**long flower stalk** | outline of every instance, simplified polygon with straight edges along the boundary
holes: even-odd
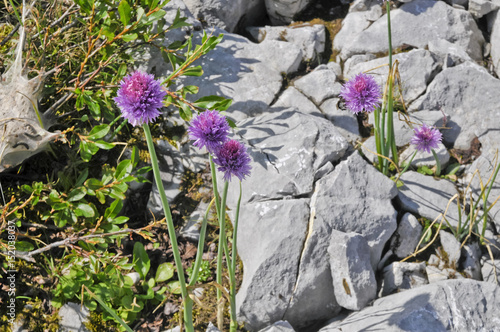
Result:
[[[232,253],[231,262],[230,286],[230,314],[231,318],[230,327],[230,332],[236,332],[238,325],[236,315],[236,304],[235,300],[236,294],[236,281],[235,274],[236,270],[237,248],[237,237],[239,217],[240,205],[241,205],[242,189],[241,180],[239,186],[239,196],[237,204],[236,211],[235,219],[233,225]]]
[[[162,205],[167,223],[167,227],[174,257],[184,305],[184,323],[187,331],[190,332],[194,331],[192,315],[192,308],[193,302],[189,296],[187,289],[182,262],[178,246],[175,230],[169,205],[165,192],[159,170],[158,162],[150,129],[148,124],[146,122],[143,126],[148,148],[150,154],[154,177],[155,182],[159,192]]]

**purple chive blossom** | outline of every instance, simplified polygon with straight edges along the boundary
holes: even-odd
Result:
[[[414,135],[410,142],[411,144],[416,145],[417,150],[421,152],[425,151],[430,154],[432,148],[438,148],[438,144],[442,141],[442,135],[438,129],[430,127],[425,124],[423,124],[420,128],[414,129]]]
[[[368,112],[372,112],[374,108],[380,105],[381,90],[374,78],[361,72],[342,86],[340,94],[344,100],[347,108],[356,114],[364,111]]]
[[[214,154],[220,148],[222,144],[228,140],[228,135],[230,127],[225,117],[218,112],[209,110],[200,114],[193,119],[190,127],[188,130],[190,139],[195,140],[194,145],[201,149],[201,148],[206,147],[209,152]]]
[[[236,140],[229,140],[224,143],[217,152],[213,162],[218,165],[218,170],[224,173],[224,181],[230,181],[232,175],[236,176],[241,181],[250,174],[251,167],[250,164],[251,159],[248,154],[244,145]]]
[[[166,93],[162,88],[159,80],[155,80],[154,75],[136,71],[134,73],[123,78],[120,83],[120,87],[114,100],[120,109],[123,117],[127,119],[134,126],[150,123],[161,114],[159,109],[163,106],[163,99]]]

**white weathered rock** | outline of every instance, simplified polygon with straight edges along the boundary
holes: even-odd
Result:
[[[337,80],[337,76],[333,70],[325,69],[316,70],[297,80],[293,83],[295,87],[314,102],[318,106],[324,101],[329,98],[337,97],[340,93],[341,85]]]
[[[335,298],[330,267],[325,257],[331,241],[330,230],[333,229],[342,232],[354,232],[364,236],[370,248],[370,259],[372,268],[376,267],[380,259],[383,247],[396,228],[396,212],[391,203],[391,199],[396,195],[397,191],[394,183],[368,164],[356,152],[346,160],[337,165],[334,171],[323,176],[316,184],[316,189],[311,202],[311,219],[309,227],[309,235],[304,246],[296,287],[285,317],[295,328],[304,327],[319,320],[331,318],[339,312],[340,308]],[[358,208],[363,205],[363,209]]]
[[[440,241],[443,249],[446,254],[447,262],[449,266],[454,267],[458,267],[458,262],[461,256],[461,246],[460,242],[456,239],[454,235],[446,231],[442,230],[439,233],[440,237]]]
[[[333,46],[336,51],[342,51],[345,46],[350,44],[353,38],[355,38],[366,29],[375,21],[379,19],[382,15],[382,10],[380,5],[372,5],[368,7],[364,6],[364,10],[360,9],[356,10],[357,6],[352,4],[350,12],[344,19],[342,22],[342,29],[336,34],[333,42]]]
[[[448,203],[453,196],[458,194],[454,184],[447,180],[437,180],[430,176],[426,176],[416,172],[411,171],[407,171],[399,178],[404,184],[399,189],[398,199],[403,210],[422,216],[432,221],[440,215],[445,213]],[[446,218],[453,227],[456,227],[458,223],[458,213],[456,200],[452,200],[446,214]],[[436,221],[441,223],[441,218]]]
[[[403,216],[393,237],[391,240],[391,246],[394,253],[398,258],[404,258],[408,256],[414,252],[420,240],[422,233],[422,227],[415,216],[409,213],[405,213]]]
[[[424,49],[430,41],[438,39],[445,39],[461,47],[476,61],[482,61],[482,47],[484,39],[471,14],[466,11],[453,8],[442,1],[424,0],[415,0],[401,6],[397,9],[391,11],[392,40],[393,48],[398,48],[405,44]],[[342,47],[340,57],[345,60],[355,54],[388,52],[387,33],[387,18],[385,14],[379,19],[354,37]]]
[[[313,102],[297,89],[291,85],[281,94],[276,102],[272,106],[272,110],[280,111],[280,110],[292,107],[297,108],[301,113],[313,115],[323,117],[323,115],[317,106]]]
[[[425,262],[419,263],[395,262],[385,267],[383,271],[384,277],[382,297],[397,291],[402,291],[422,286],[429,283],[428,278],[427,280],[426,266]]]
[[[229,32],[233,32],[239,27],[247,26],[262,18],[264,10],[264,0],[182,0],[189,9],[192,14],[200,20],[204,21],[209,26],[216,26]]]
[[[321,104],[320,109],[327,119],[331,121],[342,135],[346,138],[348,142],[354,143],[361,138],[359,131],[359,127],[358,122],[356,115],[351,112],[347,110],[342,110],[337,107],[339,100],[338,98],[332,98],[328,99]]]
[[[494,11],[489,18],[489,23],[491,26],[491,32],[490,37],[491,49],[490,53],[494,68],[498,77],[500,74],[500,15],[498,15],[498,11]]]
[[[488,133],[497,131],[496,121],[500,116],[500,95],[498,91],[500,87],[500,81],[492,76],[482,67],[470,62],[465,62],[460,65],[448,68],[439,73],[429,85],[425,94],[419,98],[410,106],[410,110],[416,109],[421,110],[441,110],[449,116],[449,120],[445,125],[450,129],[443,129],[443,143],[459,149],[468,149],[472,140],[477,136],[483,145],[488,143],[487,139],[483,140],[482,136]]]
[[[465,279],[463,280],[451,280],[427,285],[378,299],[370,306],[358,312],[352,313],[343,320],[334,322],[318,330],[322,332],[343,331],[367,331],[376,329],[382,331],[408,331],[412,332],[427,331],[496,331],[500,325],[500,318],[498,314],[500,306],[500,287],[489,283]]]
[[[338,304],[342,307],[351,310],[359,310],[363,308],[376,297],[377,284],[370,260],[370,249],[364,237],[356,233],[345,233],[332,230],[330,244],[328,248],[330,266],[335,296]]]
[[[259,43],[265,40],[275,40],[289,42],[299,47],[302,51],[303,56],[302,61],[310,61],[315,59],[325,51],[325,41],[326,37],[325,30],[325,26],[320,24],[315,25],[304,25],[288,27],[269,26],[261,27],[256,27],[246,28],[249,32]]]
[[[429,42],[428,46],[428,50],[433,53],[439,56],[443,65],[443,68],[453,67],[454,66],[468,61],[473,62],[472,58],[466,53],[464,49],[446,40],[442,39],[438,39]]]
[[[286,321],[278,321],[272,325],[261,330],[258,332],[295,332],[295,331],[291,325]]]
[[[294,197],[312,193],[314,180],[316,172],[328,162],[335,162],[342,158],[349,145],[345,139],[328,120],[315,116],[300,113],[295,109],[291,108],[278,112],[270,113],[238,123],[238,133],[248,144],[248,150],[252,160],[251,164],[252,170],[251,174],[245,182],[242,199],[242,203],[289,197]],[[232,209],[236,206],[239,190],[236,186],[230,186],[227,204]],[[220,186],[224,183],[219,181]]]
[[[278,25],[287,24],[291,23],[295,15],[301,12],[312,0],[265,0],[266,7],[269,17],[274,25]]]
[[[309,216],[309,199],[292,199],[291,200],[271,201],[242,205],[238,231],[238,252],[244,267],[243,281],[236,297],[238,312],[238,319],[245,322],[245,327],[251,331],[259,330],[275,322],[283,319],[289,305],[297,279],[298,269],[304,241],[305,241]]]
[[[489,255],[484,255],[481,259],[481,273],[484,281],[492,283],[496,285],[500,284],[500,260],[492,260]]]
[[[434,77],[440,69],[441,65],[438,57],[426,50],[418,49],[405,53],[400,53],[393,56],[393,61],[399,61],[398,69],[400,74],[402,96],[406,104],[410,103],[425,92],[428,84]],[[344,77],[349,79],[362,72],[366,72],[375,79],[383,91],[386,83],[389,71],[388,64],[388,57],[384,57],[364,62],[359,62],[355,65],[349,64],[348,70],[344,70]],[[396,97],[399,96],[399,89],[396,85]]]
[[[211,323],[213,322],[209,322],[208,326],[207,327],[206,332],[220,332],[220,330]]]
[[[62,330],[70,332],[85,332],[89,331],[85,328],[84,324],[88,319],[90,312],[84,305],[83,309],[80,303],[68,302],[60,308],[58,313],[61,318],[59,325]]]
[[[491,12],[499,9],[500,7],[500,2],[497,0],[494,1],[490,0],[469,0],[468,5],[468,9],[475,19],[478,19]]]
[[[465,245],[462,249],[461,255],[464,259],[461,263],[461,268],[468,278],[479,280],[483,280],[481,272],[481,266],[480,262],[481,258],[481,249],[478,243],[474,242],[475,243]]]

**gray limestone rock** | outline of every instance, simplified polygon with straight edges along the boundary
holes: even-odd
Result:
[[[454,66],[462,63],[468,61],[473,62],[472,58],[466,53],[464,49],[444,39],[438,39],[429,42],[428,47],[429,51],[439,56],[443,64],[443,68],[453,67]]]
[[[484,255],[481,259],[481,271],[483,279],[485,282],[489,282],[497,285],[500,284],[500,260],[492,260],[489,255]]]
[[[262,18],[264,10],[264,0],[182,0],[194,16],[203,21],[209,26],[216,26],[230,32],[234,32],[237,28],[246,26]]]
[[[409,213],[405,213],[402,218],[394,235],[391,241],[391,246],[395,255],[399,258],[404,258],[408,256],[414,252],[422,234],[422,227],[418,221],[416,217]]]
[[[354,4],[351,8],[350,13],[346,16],[342,22],[342,29],[336,34],[333,42],[333,46],[336,51],[341,51],[355,38],[366,29],[375,21],[379,19],[382,15],[382,10],[380,5],[373,5],[369,7],[364,6],[364,10],[355,10],[356,6]]]
[[[461,256],[461,246],[460,242],[456,239],[454,235],[446,231],[442,230],[439,232],[440,240],[442,248],[446,254],[447,262],[449,266],[454,267],[458,267],[458,262]]]
[[[493,0],[469,0],[468,6],[469,5],[468,9],[475,19],[478,19],[491,12],[499,9],[500,7],[500,2],[497,0],[491,1]]]
[[[331,98],[323,102],[320,107],[321,110],[327,119],[331,121],[342,135],[346,138],[348,142],[354,143],[361,138],[359,131],[359,127],[358,122],[356,115],[351,112],[347,110],[342,110],[338,108],[339,98]]]
[[[227,115],[235,121],[239,121],[265,112],[276,97],[282,86],[282,73],[289,73],[294,71],[300,63],[302,58],[302,51],[296,46],[290,43],[270,40],[259,44],[251,42],[246,38],[235,34],[228,33],[215,27],[213,35],[224,34],[223,40],[211,52],[194,62],[194,65],[202,65],[204,74],[200,77],[184,76],[178,85],[194,85],[199,86],[199,93],[190,97],[194,100],[209,95],[223,96],[234,100],[231,106],[227,111]],[[171,66],[164,62],[160,54],[155,49],[141,49],[135,56],[142,64],[138,67],[142,70],[155,73],[158,78],[166,78],[171,72]],[[193,43],[201,43],[202,33],[194,31]]]
[[[474,242],[475,243],[465,245],[462,249],[461,257],[463,257],[463,259],[460,266],[463,271],[467,276],[469,278],[477,280],[483,280],[481,272],[481,266],[480,262],[481,256],[481,249],[478,243]]]
[[[384,277],[382,296],[385,296],[397,291],[402,291],[422,286],[429,283],[428,278],[427,280],[426,266],[425,262],[419,263],[395,262],[385,267],[383,271]]]
[[[397,9],[391,11],[392,40],[393,48],[401,47],[405,44],[424,49],[430,41],[438,39],[445,39],[461,47],[476,61],[482,61],[482,46],[484,42],[484,38],[472,16],[469,12],[453,8],[442,1],[424,0],[415,0],[401,6]],[[387,40],[387,18],[386,14],[354,37],[342,47],[340,57],[345,60],[355,54],[375,53],[388,51]]]
[[[301,113],[294,109],[287,109],[279,112],[270,113],[238,123],[238,135],[248,142],[248,148],[252,161],[252,172],[249,178],[245,181],[242,202],[246,202],[281,198],[289,196],[293,197],[311,193],[316,172],[328,162],[336,162],[343,156],[349,144],[328,120],[319,117]],[[228,205],[232,210],[235,206],[238,194],[236,186],[230,186],[230,193],[228,197]]]
[[[298,109],[302,113],[323,117],[322,113],[314,103],[307,97],[294,87],[290,86],[281,94],[276,102],[272,106],[273,109],[287,108],[294,107]]]
[[[337,80],[337,76],[333,70],[314,70],[314,71],[299,79],[293,83],[295,87],[314,102],[318,106],[324,101],[329,98],[337,97],[340,93],[341,85]]]
[[[330,266],[336,300],[341,307],[351,310],[359,310],[363,308],[376,297],[377,285],[374,272],[370,262],[370,249],[364,237],[356,233],[343,233],[332,229],[330,244],[328,248]]]
[[[309,217],[309,201],[305,199],[291,199],[293,200],[270,201],[242,205],[238,232],[238,252],[243,263],[244,269],[243,281],[236,298],[238,311],[238,319],[244,321],[247,329],[254,331],[261,329],[275,322],[283,319],[292,297],[298,274],[298,268],[307,230]]]
[[[315,59],[325,51],[325,25],[315,24],[317,25],[304,25],[288,27],[269,26],[261,27],[254,27],[246,28],[249,32],[259,43],[265,40],[272,40],[285,41],[294,44],[300,48],[301,48],[303,56],[302,61],[310,61]]]
[[[301,12],[312,0],[265,0],[267,12],[271,21],[274,25],[281,25],[291,23],[295,15]]]
[[[370,306],[358,312],[353,313],[343,320],[334,322],[319,330],[323,332],[331,332],[338,328],[342,331],[368,331],[372,330],[385,331],[408,331],[412,332],[423,331],[443,332],[448,331],[497,331],[500,324],[499,310],[500,306],[500,287],[489,283],[472,280],[450,280],[427,285],[378,299]]]
[[[354,232],[364,236],[370,248],[370,260],[372,267],[376,267],[380,259],[383,247],[396,228],[396,212],[391,203],[391,199],[398,193],[394,183],[368,164],[356,152],[346,160],[337,165],[334,171],[322,177],[316,184],[316,189],[311,200],[311,219],[308,236],[300,263],[297,282],[292,300],[286,313],[285,317],[295,328],[306,326],[318,320],[331,318],[339,312],[340,308],[335,298],[331,273],[329,264],[325,257],[328,248],[331,242],[330,230],[336,230],[342,232]]]
[[[491,49],[490,53],[494,68],[497,75],[500,75],[500,15],[498,15],[498,11],[491,14],[491,18],[489,18],[491,26],[491,32],[490,37]]]
[[[70,332],[84,332],[89,331],[85,328],[84,323],[88,318],[90,314],[89,310],[85,307],[82,308],[80,303],[68,302],[59,309],[59,315],[61,318],[59,325],[62,330]]]
[[[399,189],[398,199],[403,210],[422,216],[432,221],[436,219],[440,214],[444,214],[449,202],[453,196],[458,194],[454,184],[447,180],[437,180],[430,176],[423,175],[412,171],[408,171],[399,178],[404,183]],[[458,224],[458,211],[455,198],[450,204],[446,214],[446,218],[450,224],[455,228]],[[436,221],[441,223],[441,217]]]
[[[425,94],[419,98],[410,106],[410,110],[441,110],[450,117],[446,125],[449,129],[443,129],[443,143],[459,149],[468,149],[473,138],[478,137],[482,144],[488,144],[488,139],[484,136],[489,133],[498,136],[496,126],[497,120],[500,116],[500,95],[498,91],[500,87],[500,81],[492,76],[482,67],[470,62],[465,62],[460,65],[448,68],[439,73],[429,85]]]
[[[210,321],[207,327],[206,332],[221,332],[218,328],[213,325]]]
[[[402,95],[405,103],[410,103],[425,92],[428,84],[434,77],[440,69],[441,65],[438,57],[437,57],[427,50],[418,49],[405,53],[400,53],[393,56],[393,61],[399,61],[398,69],[400,74]],[[388,65],[388,57],[384,57],[364,62],[360,62],[355,65],[350,64],[347,70],[344,71],[344,77],[349,79],[360,73],[369,71],[369,75],[375,78],[382,90],[386,83],[389,71]],[[396,91],[400,90],[396,86]],[[397,93],[396,98],[400,94]]]
[[[261,330],[258,332],[295,332],[295,331],[291,325],[286,321],[278,321],[272,325]]]

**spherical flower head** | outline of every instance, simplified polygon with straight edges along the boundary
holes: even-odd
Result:
[[[235,140],[228,140],[218,149],[213,162],[218,165],[218,170],[224,173],[224,181],[230,181],[232,175],[236,176],[241,182],[246,176],[250,175],[251,166],[250,165],[251,159],[247,152],[246,147],[241,143]]]
[[[123,117],[127,119],[134,126],[140,125],[153,122],[160,114],[160,109],[163,105],[163,99],[167,93],[161,87],[160,81],[154,79],[154,75],[136,71],[134,73],[123,78],[120,83],[120,87],[114,100],[120,109]]]
[[[191,120],[191,125],[188,130],[190,139],[195,140],[194,145],[201,149],[201,148],[206,147],[209,152],[214,154],[220,148],[223,143],[227,141],[230,127],[225,117],[217,111],[212,111],[208,110],[203,112]]]
[[[414,135],[410,143],[416,146],[417,150],[421,152],[425,151],[430,154],[432,148],[438,148],[438,144],[442,141],[442,135],[439,130],[433,127],[430,127],[424,124],[419,128],[414,129]]]
[[[342,86],[340,94],[344,100],[347,108],[356,114],[364,111],[368,112],[372,112],[374,108],[380,105],[381,90],[374,78],[361,72]]]

